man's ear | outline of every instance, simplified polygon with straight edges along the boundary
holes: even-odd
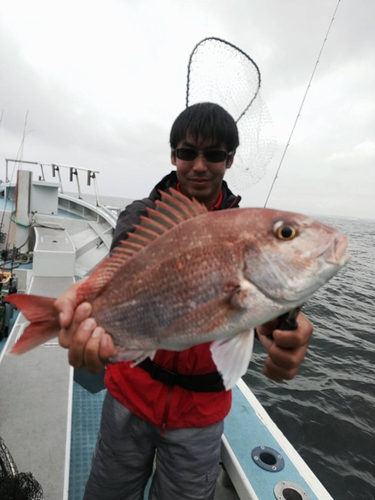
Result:
[[[232,155],[228,158],[226,166],[227,170],[228,169],[232,166],[236,152],[235,150]]]
[[[174,151],[172,148],[171,153],[171,163],[174,165],[176,165],[176,156]]]

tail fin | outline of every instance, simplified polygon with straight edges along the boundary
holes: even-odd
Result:
[[[57,312],[53,308],[55,298],[50,298],[24,294],[12,294],[3,300],[12,304],[24,314],[24,315],[31,323],[25,330],[22,336],[10,350],[10,354],[21,354],[32,349],[56,336],[60,329]]]

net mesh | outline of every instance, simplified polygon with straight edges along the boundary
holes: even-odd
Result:
[[[19,473],[16,465],[11,455],[2,438],[0,436],[0,500],[43,500],[43,491],[41,485],[36,480],[31,473]]]
[[[233,167],[227,171],[226,178],[232,187],[243,190],[252,186],[262,179],[266,172],[266,167],[272,158],[276,148],[276,140],[274,135],[272,121],[268,109],[260,95],[261,75],[258,66],[245,52],[227,41],[215,37],[211,37],[203,40],[196,45],[189,59],[187,82],[186,107],[204,101],[217,103],[229,112],[237,123],[239,132],[240,146],[237,151]]]

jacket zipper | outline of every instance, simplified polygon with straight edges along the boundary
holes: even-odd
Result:
[[[174,386],[170,386],[168,392],[164,411],[162,421],[161,431],[161,435],[165,436],[166,427],[170,409],[174,388]],[[177,368],[178,362],[179,352],[174,352],[173,365],[172,371],[177,372]]]

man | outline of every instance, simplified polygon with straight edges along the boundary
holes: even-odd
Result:
[[[158,350],[153,361],[147,360],[133,369],[128,362],[107,365],[105,381],[108,391],[104,404],[100,431],[90,476],[86,487],[85,500],[143,499],[144,489],[151,474],[154,456],[157,449],[157,466],[150,492],[150,500],[191,500],[201,498],[212,500],[219,469],[220,445],[224,419],[231,407],[231,391],[224,390],[212,359],[208,342],[180,352]],[[205,204],[209,210],[231,209],[239,206],[240,196],[234,196],[223,179],[226,170],[232,167],[239,141],[237,127],[232,117],[220,106],[210,103],[200,103],[185,109],[174,122],[170,135],[171,161],[177,170],[163,178],[147,198],[133,203],[121,213],[114,235],[112,249],[116,246],[126,235],[160,196],[159,190],[165,191],[172,187]],[[77,368],[85,367],[92,373],[98,373],[116,353],[111,337],[90,318],[91,305],[83,303],[77,307],[74,289],[65,293],[54,305],[60,313],[60,344],[69,349],[69,362]],[[277,381],[294,378],[306,352],[313,327],[301,313],[298,318],[299,328],[292,332],[277,330],[278,319],[257,329],[258,337],[268,352],[263,371],[266,376]]]

